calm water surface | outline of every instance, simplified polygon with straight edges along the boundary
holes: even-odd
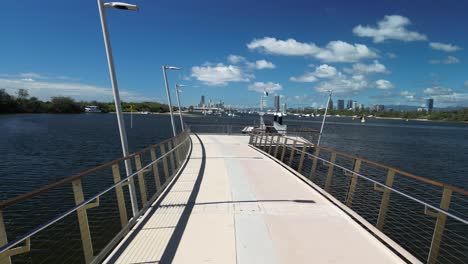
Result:
[[[26,192],[43,185],[114,159],[118,158],[122,155],[115,114],[78,114],[74,115],[0,115],[0,194],[1,200]],[[346,118],[332,117],[327,120],[322,141],[322,145],[356,155],[426,177],[468,189],[468,124],[457,123],[370,119],[365,124]],[[169,115],[134,115],[133,128],[130,128],[130,115],[125,115],[130,152],[161,141],[172,136]],[[185,118],[188,123],[229,124],[253,124],[259,121],[256,116],[234,117],[205,117]],[[321,118],[307,118],[287,117],[285,123],[292,127],[305,127],[319,129]]]

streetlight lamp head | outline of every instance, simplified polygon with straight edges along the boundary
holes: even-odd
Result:
[[[187,85],[180,84],[176,84],[177,89],[178,88],[180,87],[184,87]]]
[[[138,11],[139,9],[137,5],[127,4],[129,3],[117,2],[109,2],[104,4],[104,6],[107,8],[114,8],[121,9],[125,10]]]
[[[180,70],[180,68],[179,67],[169,66],[165,66],[164,65],[165,69],[172,70]]]

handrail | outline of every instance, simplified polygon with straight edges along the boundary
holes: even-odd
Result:
[[[304,153],[310,157],[312,157],[320,160],[329,164],[333,164],[333,166],[341,169],[359,177],[367,180],[382,187],[392,191],[412,200],[425,206],[449,216],[456,220],[457,220],[465,224],[468,224],[468,220],[467,219],[463,219],[450,213],[447,211],[427,203],[400,191],[383,183],[381,183],[368,177],[363,175],[358,172],[349,169],[338,164],[319,157],[304,151],[298,148],[295,148],[295,151],[299,152]],[[294,148],[291,146],[285,146],[289,148]]]
[[[468,195],[468,191],[465,190],[455,186],[434,180],[428,179],[424,177],[415,175],[411,173],[400,170],[396,168],[363,158],[353,155],[338,151],[334,150],[324,147],[320,146],[316,146],[316,147],[329,152],[333,152],[342,156],[343,156],[354,159],[360,159],[361,161],[387,169],[392,170],[406,177],[412,178],[432,185],[440,187],[445,187],[462,194],[467,195]]]
[[[336,199],[349,209],[358,214],[362,219],[357,221],[366,226],[373,226],[391,240],[395,240],[403,248],[420,260],[425,260],[428,264],[439,263],[465,263],[468,258],[467,250],[468,240],[465,233],[468,229],[467,204],[467,191],[460,188],[422,177],[352,155],[292,139],[292,144],[288,138],[281,134],[259,133],[250,133],[249,144],[294,170]],[[422,188],[428,188],[429,192],[422,189],[413,191],[413,186],[419,182],[428,183]],[[434,204],[434,198],[440,201],[440,204]],[[413,243],[416,236],[419,243]],[[406,178],[412,179],[412,181],[403,180]],[[309,168],[304,170],[304,164]],[[397,183],[397,179],[404,181]],[[323,152],[327,153],[324,157]]]
[[[25,234],[6,244],[7,245],[0,246],[0,254],[10,249],[50,226],[64,218],[74,212],[97,199],[101,196],[116,188],[117,186],[121,185],[132,178],[143,172],[154,164],[160,161],[176,150],[181,146],[188,140],[190,140],[190,137],[188,137],[173,148],[167,152],[135,172],[128,176],[115,183],[109,187],[88,199],[82,202],[74,207],[55,217],[46,223],[39,226],[34,229],[29,231]],[[95,168],[87,171],[96,171],[96,168],[104,168],[106,164],[109,165],[113,165],[122,160],[137,155],[138,151],[126,157],[118,159]],[[69,179],[73,177],[74,180],[78,179],[84,176],[79,177],[82,173],[67,178],[65,179]],[[188,133],[189,130],[185,130],[177,136],[169,139],[170,140],[178,137],[183,134]],[[158,145],[168,141],[167,139],[161,143],[156,144],[151,146],[158,146]],[[72,180],[65,182],[68,183],[72,181]]]
[[[433,180],[407,172],[401,170],[396,168],[373,161],[357,156],[339,151],[328,148],[327,147],[319,146],[305,142],[302,143],[306,144],[311,147],[320,148],[318,149],[327,151],[331,153],[335,153],[339,155],[353,159],[358,159],[366,163],[374,165],[385,169],[392,170],[401,175],[410,178],[429,184],[440,187],[447,188],[458,193],[468,196],[468,191],[463,189],[459,187],[444,183],[439,181]],[[267,135],[271,135],[276,136],[276,135],[283,136],[282,134],[278,133],[266,133]],[[265,134],[264,132],[259,134]]]
[[[127,156],[119,158],[98,166],[65,178],[53,183],[44,186],[34,190],[0,202],[0,210],[13,205],[32,198],[47,192],[52,189],[59,187],[72,182],[76,180],[84,177],[95,172],[111,166],[120,162],[126,160],[130,159],[150,149],[155,148],[181,136],[189,130],[185,130],[176,136],[165,140],[155,144],[149,146],[145,148],[130,154]]]

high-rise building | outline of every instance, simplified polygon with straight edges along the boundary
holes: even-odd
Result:
[[[338,100],[337,102],[337,106],[338,110],[344,110],[344,100]]]
[[[357,107],[359,111],[363,111],[364,109],[364,104],[358,104],[358,105]]]
[[[279,112],[280,110],[280,97],[279,95],[275,95],[274,98],[274,106],[275,112]]]
[[[333,100],[330,98],[328,106],[328,109],[331,110],[333,109]]]
[[[431,99],[427,99],[426,102],[426,107],[429,114],[431,114],[433,110],[433,107],[434,101],[431,97]]]
[[[204,107],[205,103],[205,97],[206,96],[202,95],[201,98],[199,105],[199,107]]]
[[[380,111],[384,111],[385,108],[384,105],[374,105],[373,107],[375,111],[380,112]]]
[[[347,104],[346,109],[349,109],[347,110],[354,108],[352,107],[353,101],[354,100],[347,100]]]
[[[352,110],[356,110],[357,108],[357,101],[352,101],[352,105],[351,106]]]

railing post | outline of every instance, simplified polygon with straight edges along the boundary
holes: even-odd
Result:
[[[297,140],[294,140],[291,150],[290,155],[288,166],[291,167],[292,165],[293,160],[294,158],[295,150],[297,142]]]
[[[354,173],[349,174],[345,172],[345,175],[350,176],[352,177],[348,192],[346,200],[346,205],[349,207],[353,206],[352,205],[353,196],[357,185],[358,178],[356,174]],[[362,162],[360,159],[356,159],[355,161],[354,168],[354,172],[358,172],[360,171],[361,163]]]
[[[254,146],[257,147],[259,137],[257,132],[255,135],[255,141]]]
[[[0,211],[0,246],[3,246],[7,244],[7,242],[8,244],[6,231],[4,223],[3,214],[1,210]],[[3,252],[5,253],[0,253],[0,263],[11,264],[11,259],[9,255],[7,255],[7,252]]]
[[[436,263],[439,253],[440,245],[444,232],[447,215],[441,212],[436,213],[437,218],[429,253],[427,263]],[[446,211],[448,211],[451,200],[452,190],[445,187],[444,188],[440,205],[440,208]]]
[[[284,138],[283,147],[281,156],[281,160],[283,163],[285,155],[286,151],[288,138]]]
[[[379,230],[383,230],[383,228],[385,221],[386,214],[388,207],[391,191],[390,189],[386,188],[382,188],[382,193],[383,191],[382,198],[379,213],[376,226]],[[395,171],[390,169],[389,168],[387,175],[385,186],[392,187],[395,175]]]
[[[175,169],[174,152],[170,152],[173,148],[172,143],[172,141],[169,141],[168,144],[168,149],[170,160],[171,167],[172,169],[172,173],[174,173]]]
[[[249,145],[252,145],[253,139],[253,133],[250,133],[249,138]]]
[[[311,180],[315,177],[315,173],[317,166],[318,159],[316,158],[319,156],[320,152],[320,147],[316,146],[315,147],[314,156],[313,162],[310,173],[309,178]]]
[[[138,180],[142,204],[143,208],[144,206],[148,200],[147,198],[146,185],[144,177],[144,172],[142,171],[138,173]],[[141,170],[142,166],[141,161],[141,157],[140,155],[136,155],[135,157],[135,161],[136,169],[137,171]]]
[[[267,142],[268,138],[268,134],[266,132],[265,134],[265,140],[263,144],[263,150],[267,151],[266,150]]]
[[[307,151],[307,147],[306,143],[304,143],[301,151],[300,162],[299,160],[298,170],[297,170],[299,174],[301,174],[304,160],[306,149]]]
[[[87,212],[84,206],[78,209],[77,208],[77,213],[80,231],[81,235],[81,239],[83,247],[83,251],[86,263],[90,263],[94,258],[92,242],[89,227]],[[85,201],[83,192],[81,178],[72,182],[74,196],[76,205],[80,204]]]
[[[273,133],[271,136],[270,143],[268,151],[269,154],[271,154],[271,152],[272,148],[275,135]]]
[[[325,191],[329,192],[331,183],[332,182],[332,178],[334,169],[334,165],[336,161],[336,152],[333,152],[331,155],[330,162],[328,165],[328,170],[325,184],[324,189]]]
[[[155,180],[156,189],[156,193],[161,187],[161,184],[159,174],[158,166],[158,162],[154,162],[152,166],[153,168],[153,172]],[[150,151],[151,159],[153,162],[157,159],[156,152],[154,148],[150,148],[152,149]]]
[[[122,227],[125,227],[128,223],[128,219],[124,196],[123,191],[122,184],[117,186],[116,186],[115,190],[116,192],[116,196],[118,204],[120,219]],[[118,162],[117,164],[112,165],[112,170],[113,174],[114,182],[115,183],[119,182],[121,179]]]
[[[278,151],[279,147],[279,144],[281,137],[278,133],[275,147],[274,157],[277,158]]]
[[[163,159],[163,169],[165,176],[164,182],[169,178],[169,174],[168,165],[167,156],[164,156]],[[161,154],[162,156],[165,155],[166,152],[164,144],[161,144],[160,146],[161,150]]]

